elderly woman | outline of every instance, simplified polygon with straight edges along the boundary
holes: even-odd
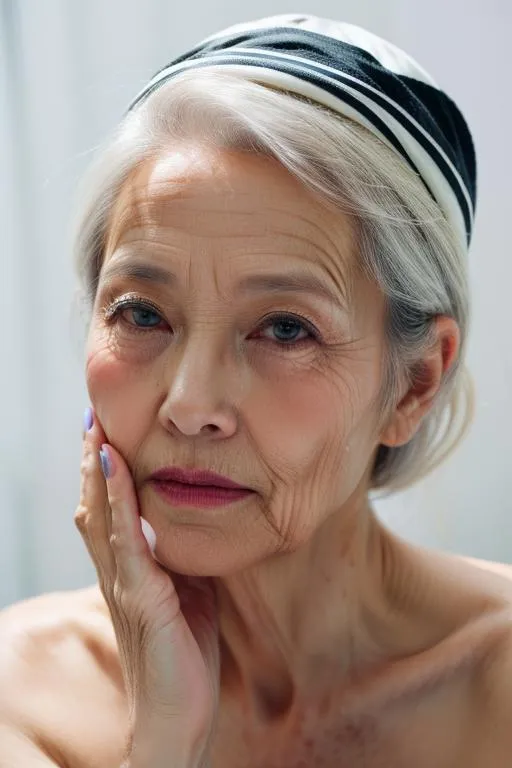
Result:
[[[468,329],[467,253],[475,203],[475,161],[470,133],[458,108],[407,54],[360,28],[310,16],[285,15],[234,26],[209,38],[157,74],[134,102],[92,171],[77,235],[78,264],[92,307],[85,369],[92,407],[86,411],[81,496],[75,520],[97,570],[98,583],[87,589],[37,597],[6,609],[1,620],[0,766],[88,768],[294,768],[315,766],[361,768],[504,768],[512,763],[512,583],[508,567],[425,550],[399,539],[377,519],[370,501],[371,490],[390,492],[410,485],[435,467],[464,435],[471,399],[463,363]]]

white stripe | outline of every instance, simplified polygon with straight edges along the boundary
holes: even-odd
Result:
[[[293,82],[302,85],[298,90],[296,87],[289,89],[301,93],[303,84],[305,88],[313,86],[309,83],[296,76],[278,72],[267,68],[250,64],[244,65],[236,63],[229,65],[229,69],[234,69],[244,74],[246,70],[251,74],[254,70],[259,74],[264,73],[264,77],[251,79],[259,79],[270,84],[280,82],[280,75],[290,78]],[[134,99],[134,102],[149,89],[157,85],[161,80],[165,80],[168,75],[172,73],[194,68],[198,61],[204,62],[206,59],[188,60],[167,68],[152,79],[139,93]],[[369,130],[375,134],[392,149],[396,152],[396,148],[389,141],[375,126],[362,115],[344,103],[344,113],[362,124]],[[324,103],[329,104],[335,111],[339,111],[339,100],[330,94],[315,86],[315,91],[320,90],[325,98]],[[210,65],[202,65],[200,69],[212,68],[222,72],[226,69],[226,65],[212,64]],[[233,57],[227,54],[224,58],[229,60]]]
[[[467,203],[471,225],[473,225],[474,213],[471,198],[464,182],[458,171],[442,148],[423,127],[420,123],[407,112],[401,105],[379,90],[355,77],[327,65],[316,62],[310,62],[327,73],[340,74],[367,90],[378,95],[392,105],[411,123],[417,128],[441,156],[449,167],[458,182]],[[310,63],[306,59],[289,54],[271,52],[255,48],[244,48],[240,50],[242,56],[245,51],[267,58],[278,58],[296,63],[300,66]],[[235,48],[228,51],[216,51],[208,53],[208,58],[223,58],[237,55]],[[327,78],[337,86],[342,85],[339,81]],[[164,73],[174,71],[172,66],[163,71]],[[353,92],[347,86],[346,91]],[[373,110],[373,100],[371,106]]]
[[[471,218],[473,213],[473,209],[472,202],[465,184],[457,169],[442,148],[414,117],[399,103],[390,98],[387,94],[375,88],[369,84],[343,71],[312,60],[311,64],[335,75],[341,75],[345,78],[350,80],[367,90],[376,94],[392,105],[411,123],[415,126],[432,145],[443,158],[452,171],[460,186],[466,199]],[[259,55],[265,55],[269,57],[275,56],[279,58],[287,59],[295,62],[302,66],[310,62],[303,58],[279,52],[273,53],[259,49],[251,49],[243,48],[244,51],[248,50]],[[335,80],[335,84],[339,84],[339,80]]]
[[[286,28],[314,33],[331,40],[336,40],[350,44],[372,55],[383,67],[400,75],[407,75],[437,88],[439,87],[430,74],[411,56],[402,49],[390,42],[361,27],[348,23],[307,14],[281,14],[231,26],[216,33],[202,40],[197,46],[202,46],[229,36],[242,33],[267,32],[279,31]]]
[[[328,80],[350,93],[359,101],[365,104],[387,124],[404,146],[428,184],[437,201],[450,223],[454,227],[465,250],[467,249],[467,238],[464,220],[457,198],[447,180],[431,157],[400,123],[387,112],[378,107],[373,100],[365,97],[358,91],[344,84],[325,76]],[[323,104],[363,125],[376,135],[396,152],[396,148],[362,115],[344,102],[318,86],[313,85],[297,76],[288,74],[277,70],[249,64],[229,63],[233,55],[224,53],[214,58],[221,60],[227,60],[228,64],[219,66],[220,72],[228,69],[245,77],[247,75],[254,80],[260,80],[271,85],[296,92]],[[167,68],[157,75],[138,95],[144,94],[147,88],[155,85],[172,73],[194,68],[198,62],[206,62],[205,58],[185,61]],[[201,69],[214,68],[215,64],[202,64]],[[298,59],[303,65],[304,60]],[[471,204],[469,210],[472,216]],[[466,191],[462,183],[461,188]]]

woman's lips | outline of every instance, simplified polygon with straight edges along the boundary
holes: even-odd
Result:
[[[201,507],[211,507],[224,505],[244,498],[254,491],[241,486],[230,478],[204,469],[177,467],[163,467],[153,473],[149,479],[156,491],[169,503],[176,506],[182,505]]]
[[[164,467],[154,472],[149,479],[159,481],[168,481],[194,485],[226,488],[247,489],[237,483],[230,478],[205,469],[177,467]]]
[[[235,502],[253,493],[253,491],[244,488],[238,489],[224,488],[216,486],[201,485],[197,485],[168,480],[162,480],[152,479],[151,483],[154,488],[165,500],[174,505],[181,505],[203,507],[213,507]]]

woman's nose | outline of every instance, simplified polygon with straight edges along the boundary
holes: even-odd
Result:
[[[206,349],[204,344],[187,350],[177,365],[169,363],[169,372],[166,376],[168,387],[167,394],[159,409],[159,420],[168,431],[176,429],[183,434],[191,436],[198,435],[202,432],[219,437],[228,437],[236,431],[237,425],[236,411],[229,394],[234,373],[227,370],[229,366],[219,360],[219,354],[215,355],[213,349]]]

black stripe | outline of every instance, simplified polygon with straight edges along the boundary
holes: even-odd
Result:
[[[353,76],[387,95],[410,112],[444,150],[462,176],[474,207],[475,199],[475,178],[476,174],[474,148],[468,127],[457,105],[442,91],[424,82],[405,75],[391,72],[373,55],[362,48],[323,34],[300,28],[282,27],[234,33],[199,45],[189,55],[185,54],[178,58],[174,63],[213,51],[236,47],[240,48],[253,47],[291,53],[303,58],[308,62],[316,62]],[[469,167],[461,169],[458,162],[467,158]],[[459,148],[464,154],[457,153]]]
[[[464,219],[469,241],[471,229],[471,209],[456,176],[437,149],[400,110],[373,90],[367,90],[363,83],[385,94],[409,112],[443,150],[461,175],[474,207],[476,195],[476,172],[472,139],[464,119],[457,107],[443,92],[425,83],[406,76],[398,75],[384,68],[377,59],[365,50],[336,39],[307,30],[283,27],[279,29],[261,30],[230,35],[199,45],[177,58],[157,72],[155,77],[169,67],[187,61],[193,61],[195,66],[206,66],[215,63],[215,57],[208,57],[211,52],[223,53],[233,58],[230,63],[251,63],[257,66],[281,70],[321,87],[352,106],[369,120],[392,144],[426,183],[401,143],[379,117],[349,94],[325,79],[326,76],[350,87],[373,101],[394,117],[419,143],[440,169],[456,196]],[[245,50],[245,46],[263,48],[270,55],[275,52],[290,53],[302,59],[301,64],[280,60],[271,61]],[[172,72],[153,86],[149,86],[129,105],[131,109],[157,87],[177,73]],[[325,74],[317,64],[327,65],[336,71]],[[346,77],[347,73],[362,82],[355,82]]]
[[[370,121],[386,138],[403,157],[406,162],[410,165],[425,185],[431,196],[435,201],[435,196],[426,184],[422,176],[396,136],[382,120],[369,108],[349,93],[342,91],[343,95],[342,100],[351,106]],[[306,72],[305,68],[292,62],[286,62],[279,60],[279,71],[296,76],[300,79],[320,87],[324,90],[339,98],[340,89],[328,81],[323,81],[322,75],[315,76]],[[210,67],[214,64],[225,65],[251,64],[251,66],[270,69],[276,69],[269,66],[269,61],[265,58],[258,59],[256,54],[251,54],[244,52],[243,56],[237,56],[226,50],[225,54],[230,56],[230,62],[218,60],[210,57],[195,61],[192,68]],[[180,71],[172,71],[169,75],[159,82],[146,90],[139,100],[147,97],[150,93],[159,88],[161,84],[180,74]]]
[[[415,139],[436,164],[449,184],[456,197],[463,216],[467,233],[471,231],[472,212],[460,183],[449,164],[438,150],[407,116],[379,94],[368,90],[363,85],[346,77],[340,72],[332,72],[326,73],[314,64],[305,61],[299,65],[290,62],[285,65],[283,60],[279,60],[277,68],[283,71],[289,70],[293,74],[314,84],[319,85],[324,89],[354,107],[382,132],[419,175],[427,188],[431,192],[426,181],[419,172],[412,159],[397,137],[375,113],[344,90],[335,87],[324,77],[329,77],[352,88],[380,106],[386,112],[392,115],[408,133],[412,135]],[[243,56],[257,61],[257,55],[244,50]],[[301,73],[306,69],[317,74],[317,77],[306,77]],[[453,157],[453,164],[457,169],[457,163]],[[424,84],[427,89],[434,90],[429,86]]]

